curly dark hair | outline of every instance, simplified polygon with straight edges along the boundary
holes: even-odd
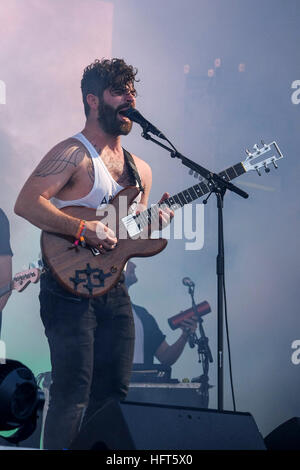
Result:
[[[123,90],[129,83],[133,86],[135,82],[140,81],[135,78],[137,74],[138,70],[131,65],[127,65],[123,59],[114,58],[110,60],[108,59],[96,60],[85,68],[81,82],[81,86],[85,115],[88,117],[90,109],[86,99],[87,95],[91,93],[101,98],[105,89],[109,88],[112,90]]]

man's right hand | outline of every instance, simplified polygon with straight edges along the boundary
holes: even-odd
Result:
[[[108,227],[99,221],[86,221],[86,229],[84,237],[88,245],[98,248],[101,253],[105,252],[105,251],[114,249],[117,243],[117,239],[115,233]]]

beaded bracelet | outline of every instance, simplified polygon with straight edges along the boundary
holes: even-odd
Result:
[[[79,239],[82,246],[85,247],[86,245],[85,239],[84,236],[86,230],[86,226],[84,224],[84,226]]]
[[[86,221],[84,220],[80,220],[79,227],[75,237],[76,239],[70,248],[70,249],[75,248],[77,252],[79,243],[79,241],[84,248],[86,245],[84,236],[83,236],[86,230]]]
[[[80,220],[80,221],[79,225],[78,230],[75,237],[77,239],[79,239],[82,232],[85,226],[85,222],[84,220]]]

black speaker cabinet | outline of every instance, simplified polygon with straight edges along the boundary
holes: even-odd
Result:
[[[114,400],[109,400],[98,410],[91,417],[83,427],[80,433],[71,446],[71,450],[135,450],[135,445],[130,432],[119,403]]]
[[[265,437],[265,444],[268,450],[300,450],[300,417],[295,417],[285,422],[272,431],[270,434]]]
[[[131,402],[126,401],[120,405],[115,402],[110,402],[94,414],[74,442],[71,448],[84,450],[89,449],[129,450],[133,449],[144,450],[191,450],[195,449],[206,450],[265,450],[264,442],[253,418],[249,413],[220,412],[213,410]]]

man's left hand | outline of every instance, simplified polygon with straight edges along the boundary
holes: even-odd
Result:
[[[174,216],[174,211],[170,209],[167,205],[165,205],[159,209],[159,230],[161,230],[171,223]],[[165,192],[161,198],[159,202],[159,204],[163,203],[163,201],[169,198],[170,194],[166,192]]]
[[[184,333],[188,336],[196,331],[197,325],[197,317],[193,316],[192,318],[185,320],[181,322],[180,327]]]

